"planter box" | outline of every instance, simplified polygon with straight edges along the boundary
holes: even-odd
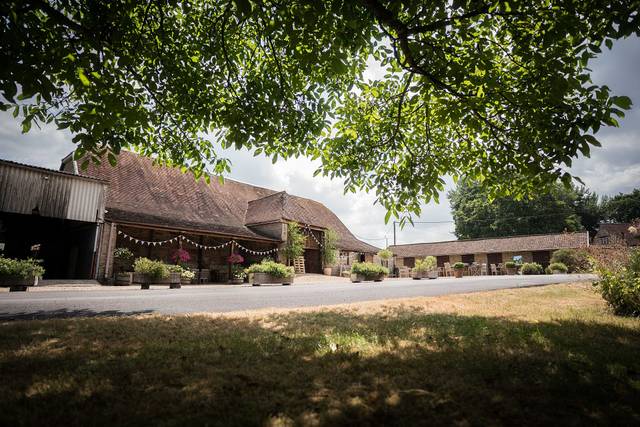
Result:
[[[233,284],[243,284],[244,282],[244,278],[232,278],[230,279],[229,279],[228,283]]]
[[[356,283],[367,281],[381,282],[385,277],[385,275],[381,273],[375,275],[367,276],[360,274],[352,273],[351,276],[351,282]]]
[[[9,287],[9,292],[27,291],[29,286],[36,286],[38,282],[38,278],[34,276],[30,276],[24,279],[22,276],[11,276],[7,277],[0,277],[0,287]]]
[[[453,269],[455,279],[456,278],[462,278],[463,276],[463,269]]]
[[[135,274],[131,272],[127,272],[125,273],[117,273],[115,279],[115,285],[131,285],[133,282],[133,274]]]
[[[274,284],[291,285],[294,281],[294,276],[288,277],[275,277],[269,274],[265,273],[251,273],[249,276],[249,282],[254,286],[259,286],[262,284]]]
[[[434,279],[438,278],[438,271],[436,270],[432,270],[428,271],[413,271],[412,273],[412,277],[414,280],[418,280],[426,278],[429,279]]]
[[[506,267],[506,271],[507,275],[515,275],[517,271],[517,269],[516,267],[512,268]]]
[[[146,274],[138,273],[133,272],[133,283],[141,284],[141,289],[149,289],[151,284],[158,285],[164,285],[169,284],[171,289],[180,289],[181,277],[180,273],[171,272],[168,277],[164,278],[155,278]]]

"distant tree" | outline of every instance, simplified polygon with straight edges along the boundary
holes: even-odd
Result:
[[[467,179],[462,179],[456,189],[449,192],[449,197],[455,224],[455,233],[458,238],[477,238],[573,231],[586,229],[594,233],[601,218],[597,195],[584,188],[567,188],[562,184],[558,183],[552,186],[550,190],[533,199],[518,200],[512,197],[498,198],[490,202],[490,194],[480,183]]]
[[[603,208],[606,219],[616,222],[630,222],[636,219],[640,218],[640,189],[636,188],[632,192],[625,194],[621,193],[613,197],[603,199]]]
[[[496,194],[531,193],[560,179],[571,182],[570,161],[600,144],[594,135],[604,126],[615,126],[632,104],[627,96],[614,96],[608,86],[592,83],[589,62],[617,40],[640,32],[639,0],[486,0],[427,1],[423,0],[204,0],[176,1],[5,0],[0,3],[0,110],[10,111],[25,131],[48,122],[72,133],[78,157],[115,164],[122,148],[133,148],[161,163],[180,166],[197,176],[228,173],[230,160],[220,157],[222,147],[245,148],[274,160],[303,155],[322,160],[318,173],[343,180],[347,191],[371,190],[388,210],[387,220],[420,210],[422,203],[437,198],[444,185],[443,175],[476,177]],[[372,59],[384,70],[373,77],[364,72]]]

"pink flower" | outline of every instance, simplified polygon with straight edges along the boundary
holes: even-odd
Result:
[[[177,264],[177,263],[188,262],[191,258],[188,252],[184,249],[180,248],[175,251],[171,258],[173,262]]]
[[[231,254],[227,259],[228,263],[233,264],[240,264],[244,262],[244,258],[239,254]]]

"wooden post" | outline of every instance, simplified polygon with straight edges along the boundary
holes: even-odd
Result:
[[[152,246],[150,243],[147,248],[147,258],[151,258],[151,254]],[[154,230],[152,229],[151,228],[150,233],[149,241],[153,241],[154,234]]]

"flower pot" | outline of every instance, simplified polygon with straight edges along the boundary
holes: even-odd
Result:
[[[5,276],[0,278],[0,287],[9,287],[9,292],[27,291],[28,287],[37,285],[37,277],[33,276],[28,276],[26,279],[21,276]]]
[[[180,281],[181,285],[187,285],[191,284],[191,280],[193,279],[189,279],[187,278],[181,277]]]
[[[507,276],[508,275],[515,275],[517,271],[517,268],[513,267],[506,267]]]
[[[323,270],[324,275],[331,276],[332,274],[333,268],[331,267],[325,267]]]
[[[381,282],[385,277],[385,275],[381,273],[379,274],[371,275],[367,275],[352,273],[351,276],[351,282],[356,283],[367,281]]]
[[[174,289],[179,288],[181,281],[181,277],[180,273],[171,272],[168,277],[163,278],[159,278],[145,274],[141,273],[137,273],[133,272],[133,283],[137,284],[141,284],[141,289],[149,289],[151,284],[160,285],[164,285],[169,284],[170,288]],[[178,284],[178,287],[174,286]]]
[[[463,276],[463,269],[454,269],[454,277],[457,278],[462,278]]]
[[[129,272],[125,272],[123,273],[117,273],[115,278],[115,282],[114,285],[118,285],[122,286],[131,285],[133,280],[133,273]]]
[[[276,277],[271,275],[267,273],[250,273],[249,278],[249,282],[254,286],[259,286],[262,284],[274,284],[291,285],[294,281],[294,276],[286,277]]]
[[[244,278],[231,278],[228,282],[231,284],[243,284],[244,282]]]
[[[430,270],[427,275],[428,279],[437,279],[438,277],[438,271],[436,270]]]

